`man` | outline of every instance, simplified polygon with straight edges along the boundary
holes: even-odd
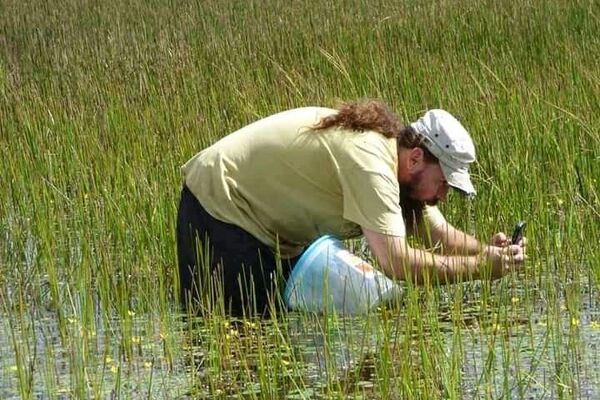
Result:
[[[495,234],[492,245],[487,246],[449,224],[434,204],[444,200],[451,186],[468,195],[476,194],[468,173],[469,164],[475,160],[474,146],[465,128],[450,114],[442,110],[432,110],[407,127],[382,103],[375,101],[345,103],[337,109],[310,107],[286,111],[257,121],[229,135],[197,154],[181,168],[186,178],[178,213],[177,239],[182,303],[192,306],[218,292],[231,313],[240,314],[250,302],[260,314],[264,311],[278,283],[276,273],[279,268],[285,279],[304,248],[322,234],[333,234],[343,239],[363,235],[383,271],[390,277],[418,282],[433,280],[444,283],[465,279],[480,279],[486,266],[490,267],[487,276],[497,278],[522,265],[524,258],[524,243],[509,245],[504,234]],[[406,240],[409,232],[442,244],[443,254],[436,254],[411,247]]]

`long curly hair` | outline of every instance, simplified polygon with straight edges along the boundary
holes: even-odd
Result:
[[[363,100],[365,101],[347,102],[343,103],[337,107],[337,113],[322,118],[314,129],[323,130],[332,127],[339,127],[354,131],[362,131],[369,130],[376,131],[389,138],[399,137],[403,125],[397,115],[389,109],[387,105],[380,101],[374,100]]]
[[[411,126],[402,124],[399,117],[384,103],[378,100],[367,100],[341,103],[337,108],[338,112],[323,118],[313,127],[313,130],[320,131],[336,127],[358,132],[365,131],[373,131],[378,132],[388,138],[396,138],[398,142],[398,146],[405,148],[411,148],[418,147],[423,149],[427,161],[434,162],[438,159],[423,145],[423,139]]]
[[[417,147],[422,148],[426,162],[437,162],[438,160],[424,145],[424,139],[409,125],[402,124],[399,117],[385,104],[378,100],[367,99],[362,101],[346,102],[337,107],[338,112],[323,118],[313,127],[313,131],[322,131],[332,128],[340,128],[355,132],[370,131],[378,132],[388,138],[395,138],[399,147],[410,149]],[[400,203],[407,228],[412,230],[420,224],[425,203],[413,199],[408,196],[407,190],[401,190]]]

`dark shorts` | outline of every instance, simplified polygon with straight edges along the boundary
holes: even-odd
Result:
[[[181,193],[177,222],[177,244],[180,282],[180,300],[185,308],[191,307],[201,312],[210,312],[216,306],[224,305],[224,311],[233,315],[268,314],[272,307],[278,308],[282,306],[281,294],[285,287],[285,282],[298,258],[281,259],[274,254],[273,250],[240,227],[217,220],[210,215],[185,185]]]

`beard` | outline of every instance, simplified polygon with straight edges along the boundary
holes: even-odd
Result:
[[[400,196],[399,203],[401,207],[405,224],[408,230],[414,233],[422,220],[424,207],[426,206],[433,206],[437,205],[439,201],[437,198],[425,200],[420,200],[416,197],[417,187],[422,178],[422,172],[415,175],[410,183],[402,184],[399,185],[400,189]]]
[[[411,198],[416,201],[419,201],[426,205],[433,206],[438,205],[439,199],[435,197],[430,199],[420,199],[415,195],[418,191],[419,184],[423,179],[423,170],[414,175],[409,183],[400,184],[401,196],[405,193],[408,198]]]
[[[422,222],[423,210],[427,203],[424,201],[418,200],[413,197],[414,187],[408,184],[400,184],[400,196],[399,203],[401,207],[403,216],[407,230],[412,232],[416,232],[418,225]]]

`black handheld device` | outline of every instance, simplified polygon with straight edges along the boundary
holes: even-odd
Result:
[[[511,242],[512,244],[516,244],[520,242],[521,241],[523,237],[523,233],[526,225],[526,221],[519,221],[515,226],[512,236]]]

